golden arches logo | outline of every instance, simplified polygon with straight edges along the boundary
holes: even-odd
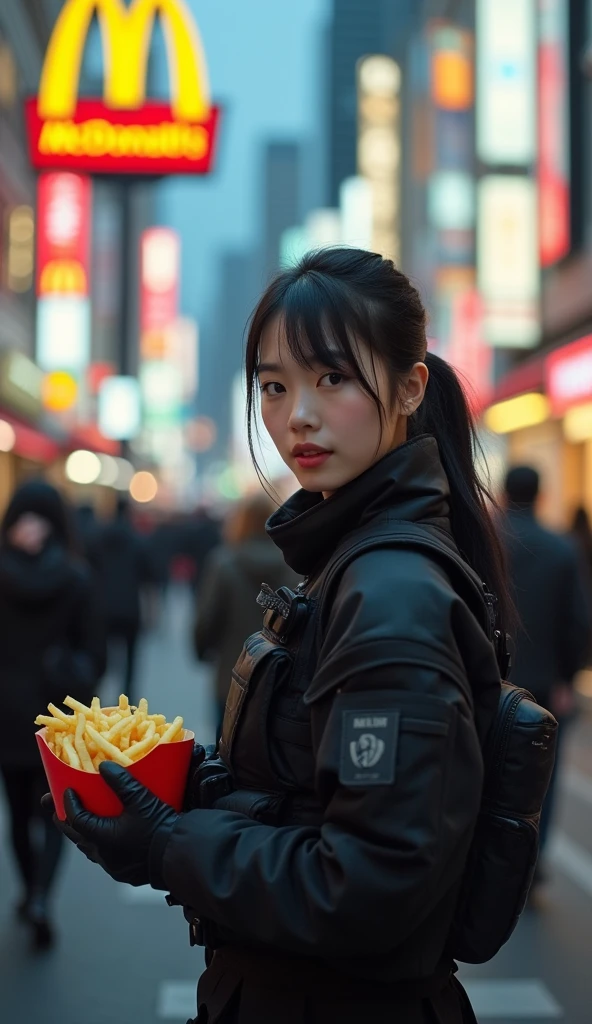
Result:
[[[207,116],[210,110],[210,99],[206,63],[200,37],[191,13],[183,0],[133,0],[128,8],[122,0],[66,0],[55,25],[48,47],[43,67],[38,98],[39,117],[46,119],[64,119],[72,116],[76,108],[79,81],[85,43],[95,12],[99,20],[103,44],[105,69],[104,102],[111,109],[133,110],[141,107],[145,99],[148,55],[156,13],[160,16],[166,40],[171,88],[171,105],[174,116],[180,120],[198,122]]]
[[[39,282],[39,295],[57,294],[86,294],[87,288],[87,282],[85,270],[80,262],[76,260],[50,260],[42,270]]]

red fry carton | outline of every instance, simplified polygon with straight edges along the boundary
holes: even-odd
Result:
[[[47,729],[43,727],[35,734],[58,818],[64,821],[66,817],[63,802],[64,791],[69,788],[75,790],[86,808],[93,813],[102,816],[119,816],[124,808],[119,799],[99,774],[92,774],[66,764],[51,751],[45,739]],[[153,792],[156,796],[180,812],[193,748],[194,733],[184,729],[184,738],[171,743],[159,744],[127,769],[133,777]]]

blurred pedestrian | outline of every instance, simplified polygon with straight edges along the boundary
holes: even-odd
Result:
[[[97,522],[93,505],[89,503],[84,503],[76,507],[75,512],[75,520],[79,544],[83,554],[88,560],[89,551],[97,526]]]
[[[540,825],[540,845],[543,850],[548,837],[556,790],[555,786],[565,731],[563,727],[573,712],[574,703],[573,686],[574,676],[585,665],[590,648],[591,616],[590,601],[583,573],[573,546],[568,539],[545,528],[538,522],[535,512],[540,483],[539,473],[531,466],[517,466],[509,470],[505,483],[506,507],[505,538],[513,593],[519,619],[511,677],[512,683],[528,690],[555,715],[559,723],[555,769],[543,808]],[[542,867],[537,880],[543,881]]]
[[[29,481],[14,494],[0,528],[0,698],[3,724],[0,733],[0,766],[10,814],[10,837],[23,889],[17,912],[31,926],[35,945],[39,948],[50,946],[54,932],[47,903],[60,859],[62,838],[40,807],[40,797],[48,788],[35,739],[34,717],[46,711],[48,701],[60,705],[67,694],[87,703],[93,696],[105,664],[104,637],[87,569],[71,552],[71,531],[66,508],[56,489],[41,481]],[[35,842],[35,824],[41,822],[41,845]]]
[[[110,522],[98,528],[89,547],[89,558],[95,572],[101,612],[104,616],[111,655],[114,647],[122,648],[125,659],[125,667],[122,685],[132,704],[135,699],[135,677],[137,646],[142,622],[141,596],[143,587],[151,580],[150,560],[146,541],[135,529],[130,520],[129,501],[121,496],[117,502],[115,518]]]
[[[180,553],[189,557],[193,565],[193,591],[198,592],[203,580],[205,566],[210,554],[222,541],[222,529],[220,523],[205,506],[199,506],[193,515],[185,523],[182,532],[182,540]]]
[[[280,551],[269,538],[265,529],[266,522],[276,507],[266,493],[262,492],[244,498],[230,511],[224,530],[224,543],[211,553],[205,564],[202,583],[197,598],[197,613],[194,630],[194,642],[197,658],[215,662],[215,687],[218,729],[219,735],[234,664],[245,637],[257,631],[261,622],[261,609],[256,602],[262,583],[266,583],[274,590],[283,585],[294,587],[299,578],[286,564]]]

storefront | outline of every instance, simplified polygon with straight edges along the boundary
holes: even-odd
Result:
[[[592,333],[544,354],[539,354],[521,365],[501,380],[495,392],[493,403],[484,414],[485,427],[506,437],[506,465],[529,463],[541,472],[542,485],[540,516],[549,526],[559,529],[567,529],[577,507],[583,504],[592,518]]]

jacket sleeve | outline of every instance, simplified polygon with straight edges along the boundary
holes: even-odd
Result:
[[[226,565],[219,550],[215,550],[209,557],[204,568],[204,576],[197,595],[197,609],[194,630],[194,647],[197,657],[204,660],[220,649],[222,643],[225,621],[225,611],[229,594],[230,579]]]
[[[271,827],[223,810],[197,810],[180,817],[164,852],[163,877],[173,896],[219,926],[295,953],[322,956],[369,954],[393,949],[418,927],[462,873],[480,803],[483,764],[461,660],[455,654],[454,629],[471,625],[446,581],[409,556],[407,579],[389,579],[384,552],[365,554],[346,570],[332,608],[316,675],[310,688],[317,788],[324,804],[324,821],[320,827]],[[419,639],[409,642],[410,624]]]

